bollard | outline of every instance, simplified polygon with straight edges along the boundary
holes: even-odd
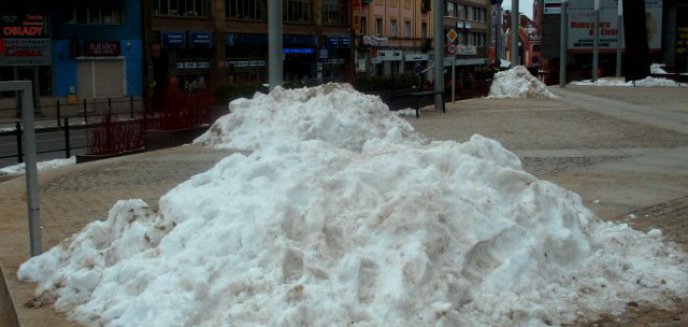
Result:
[[[134,98],[132,95],[130,98],[130,118],[134,119]]]
[[[57,121],[57,125],[60,126],[61,122],[60,117],[60,102],[58,99],[56,102]]]
[[[87,101],[84,97],[83,102],[83,107],[84,123],[86,124],[88,123],[87,116]]]
[[[111,99],[112,98],[108,97],[108,115],[111,116],[112,114],[112,104]]]
[[[69,121],[67,117],[65,117],[64,119],[64,123],[65,143],[65,158],[69,159],[71,156],[70,142],[69,129]]]
[[[21,124],[17,121],[15,126],[16,130],[17,144],[17,151],[18,163],[23,163],[23,152],[22,137],[22,133]]]

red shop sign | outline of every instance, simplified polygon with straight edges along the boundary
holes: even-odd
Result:
[[[120,55],[121,51],[120,42],[116,41],[84,41],[84,56],[116,56]]]

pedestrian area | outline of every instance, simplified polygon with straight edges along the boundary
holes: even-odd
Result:
[[[542,179],[549,180],[581,195],[586,206],[603,219],[626,222],[639,229],[661,228],[665,237],[688,249],[688,93],[685,88],[639,88],[569,86],[565,89],[549,88],[560,97],[553,99],[473,99],[446,104],[446,114],[427,107],[422,110],[420,120],[412,116],[407,119],[417,130],[431,138],[463,142],[476,133],[497,140],[520,157],[525,170]],[[119,199],[141,198],[154,208],[160,196],[195,174],[206,170],[230,152],[184,146],[174,148],[88,163],[39,173],[43,246],[46,250],[78,231],[91,221],[105,218],[112,205]],[[76,326],[62,315],[54,312],[48,299],[34,298],[35,285],[20,283],[16,277],[17,268],[29,256],[29,244],[25,181],[22,176],[0,182],[0,265],[8,294],[0,287],[0,326]],[[621,317],[604,317],[598,323],[605,326],[645,326],[651,323],[667,326],[685,326],[688,322],[688,300],[677,299],[677,309],[669,312],[647,305],[633,306]],[[594,322],[581,322],[582,327]]]

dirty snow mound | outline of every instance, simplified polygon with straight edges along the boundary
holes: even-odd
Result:
[[[672,296],[683,296],[688,292],[687,255],[662,242],[661,231],[644,234],[623,225],[602,222],[583,206],[579,196],[524,172],[517,156],[494,141],[475,134],[467,143],[422,141],[399,117],[386,114],[379,99],[365,96],[342,85],[292,91],[282,90],[233,103],[237,110],[200,140],[210,145],[254,149],[227,157],[211,169],[179,185],[161,198],[157,212],[140,200],[120,201],[112,208],[106,220],[93,222],[68,240],[21,265],[17,273],[20,280],[38,282],[37,295],[54,300],[55,308],[86,325],[127,326],[520,326],[562,325],[599,314],[622,312],[629,301],[646,301],[669,306]]]
[[[622,79],[608,78],[601,78],[594,82],[591,80],[576,81],[571,83],[572,85],[587,86],[605,86],[628,87],[634,87],[632,86],[641,87],[679,87],[679,84],[672,80],[664,78],[647,77],[643,79],[638,80],[633,83],[633,81],[626,81]],[[684,84],[680,86],[687,86]]]
[[[556,96],[549,91],[543,83],[533,76],[530,73],[524,66],[516,66],[513,68],[505,71],[499,72],[495,74],[489,92],[488,98],[555,98]]]

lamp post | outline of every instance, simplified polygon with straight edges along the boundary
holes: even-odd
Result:
[[[443,16],[443,0],[433,0],[432,6],[433,14],[433,29],[434,47],[433,51],[434,55],[434,91],[441,92],[444,90],[444,69],[443,46],[444,41]],[[442,102],[443,98],[441,94],[435,94],[435,100],[434,102],[436,110],[441,110],[443,106]]]
[[[512,68],[519,64],[519,56],[518,49],[519,51],[518,43],[518,39],[519,35],[518,35],[520,15],[519,14],[519,0],[512,0],[511,27],[511,33],[512,31],[511,40],[511,50],[512,55],[511,66]]]
[[[283,19],[282,14],[282,1],[269,0],[268,3],[268,35],[269,71],[269,90],[272,91],[277,85],[282,85],[283,80],[283,48],[282,23]]]
[[[622,52],[623,28],[623,0],[618,0],[617,24],[618,37],[617,38],[616,64],[616,77],[619,78],[621,77]]]
[[[567,33],[567,25],[568,15],[567,11],[568,7],[568,0],[561,0],[560,35],[560,56],[559,87],[564,88],[566,84],[567,58]]]
[[[599,57],[599,26],[600,4],[600,0],[594,0],[594,23],[593,32],[594,36],[593,49],[593,54],[592,81],[594,82],[598,80],[599,76],[598,77]]]

